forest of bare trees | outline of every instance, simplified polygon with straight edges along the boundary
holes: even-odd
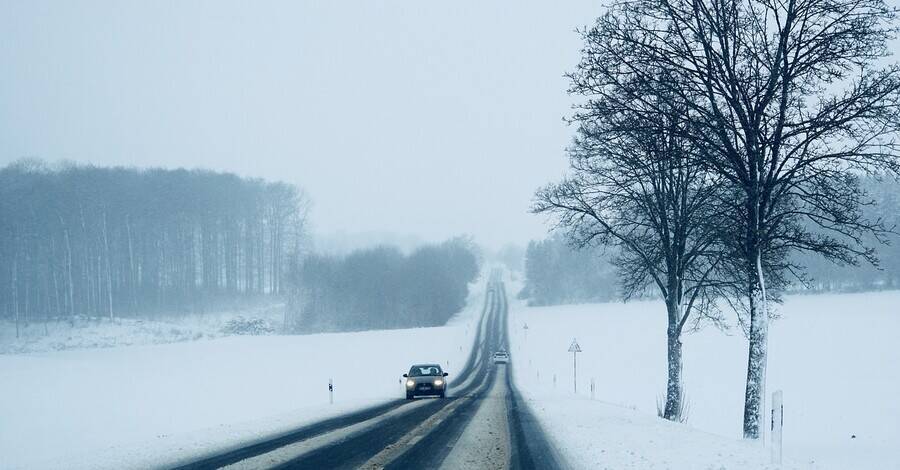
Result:
[[[0,169],[0,314],[19,328],[30,323],[71,319],[77,316],[94,317],[145,317],[160,314],[182,314],[202,312],[220,302],[284,292],[289,258],[298,253],[303,241],[308,200],[296,187],[207,171],[113,168],[73,165],[49,166],[39,161],[25,160]]]
[[[555,305],[609,300],[624,297],[622,272],[616,272],[615,264],[617,250],[611,247],[599,248],[592,245],[576,246],[561,233],[553,233],[547,239],[529,242],[523,261],[524,287],[519,295],[533,305]],[[813,253],[793,253],[791,262],[795,274],[783,288],[783,293],[790,294],[841,292],[861,292],[900,288],[900,234],[886,234],[886,244],[881,244],[871,235],[864,236],[864,245],[873,247],[879,264],[836,264]],[[873,202],[862,209],[868,220],[881,220],[888,227],[900,227],[900,187],[889,180],[862,177],[859,184],[866,188]],[[658,296],[651,290],[637,296],[652,298]]]
[[[573,247],[559,234],[543,240],[530,242],[526,249],[524,261],[524,287],[516,296],[527,301],[529,305],[542,306],[575,303],[610,301],[618,297],[620,283],[608,252],[592,246],[587,246],[577,249]]]
[[[478,249],[468,238],[456,238],[437,244],[420,246],[407,255],[392,245],[356,250],[344,256],[318,255],[314,254],[307,257],[291,272],[291,290],[288,301],[286,327],[297,332],[358,330],[409,327],[440,326],[464,307],[469,293],[469,284],[478,278],[481,260]]]

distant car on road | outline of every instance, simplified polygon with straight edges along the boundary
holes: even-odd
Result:
[[[509,355],[507,351],[503,349],[499,349],[501,350],[496,351],[493,356],[493,360],[495,364],[507,364],[509,361]]]
[[[419,365],[413,365],[408,373],[403,375],[406,380],[406,398],[410,400],[417,396],[438,396],[445,399],[447,387],[446,377],[449,373],[443,371],[439,364],[421,364]]]

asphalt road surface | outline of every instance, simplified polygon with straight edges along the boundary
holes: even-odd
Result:
[[[402,399],[312,424],[284,434],[261,440],[181,465],[178,469],[332,469],[358,468],[375,469],[445,468],[488,469],[553,469],[565,466],[514,387],[511,372],[516,357],[507,365],[493,364],[492,353],[502,347],[508,350],[506,326],[508,313],[506,291],[497,271],[491,277],[472,352],[461,373],[450,382],[446,399],[423,398],[410,401]]]

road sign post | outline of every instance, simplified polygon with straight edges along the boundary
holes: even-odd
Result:
[[[568,350],[568,351],[573,353],[573,377],[574,393],[578,394],[577,393],[577,353],[582,351],[579,345],[574,337],[573,340]]]

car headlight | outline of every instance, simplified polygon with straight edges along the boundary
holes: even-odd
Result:
[[[407,380],[406,385],[408,387],[414,387],[415,385],[415,381],[413,380]]]
[[[443,381],[442,379],[438,379],[434,381],[434,385],[437,386],[442,386],[444,382]]]

